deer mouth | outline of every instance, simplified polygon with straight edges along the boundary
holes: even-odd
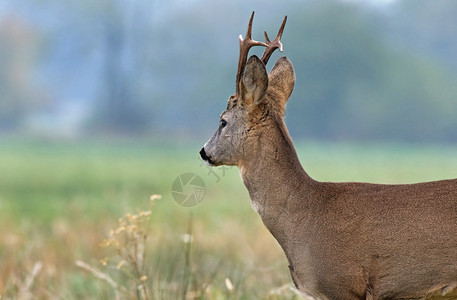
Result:
[[[199,152],[201,157],[208,165],[213,166],[215,165],[214,161],[211,160],[211,156],[210,158],[206,153],[206,152],[203,147]]]

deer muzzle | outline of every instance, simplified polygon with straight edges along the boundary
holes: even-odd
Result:
[[[214,163],[211,159],[211,157],[207,155],[205,150],[204,147],[199,151],[201,152],[199,152],[202,159],[203,160],[209,165],[214,165]]]

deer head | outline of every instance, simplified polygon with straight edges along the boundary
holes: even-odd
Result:
[[[281,39],[287,18],[286,15],[275,39],[271,42],[265,31],[265,43],[253,40],[251,36],[254,11],[250,18],[245,38],[239,37],[240,51],[236,81],[236,94],[229,97],[227,108],[221,115],[218,129],[200,151],[201,158],[208,164],[213,166],[224,165],[233,165],[242,166],[248,155],[253,155],[257,139],[272,128],[282,125],[285,106],[292,92],[295,81],[295,74],[291,62],[285,57],[279,58],[269,75],[266,69],[266,65],[272,53],[277,49],[282,50]],[[254,55],[247,60],[249,49],[254,46],[262,46],[266,47],[261,59]]]

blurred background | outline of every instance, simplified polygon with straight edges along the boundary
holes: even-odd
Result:
[[[234,93],[238,53],[238,34],[244,34],[250,13],[255,10],[253,37],[262,41],[264,29],[274,37],[285,14],[289,17],[283,37],[284,53],[274,53],[268,68],[283,54],[294,63],[297,80],[286,113],[286,122],[305,168],[313,178],[332,181],[411,182],[457,177],[457,2],[450,0],[391,0],[289,1],[129,0],[25,0],[19,1],[5,0],[0,3],[0,298],[110,299],[116,295],[113,287],[75,265],[75,260],[83,260],[123,283],[127,289],[139,283],[120,271],[121,258],[99,247],[99,243],[117,224],[118,217],[150,208],[149,195],[163,194],[152,210],[148,256],[153,262],[144,268],[150,299],[216,299],[299,298],[291,288],[286,261],[278,246],[251,208],[248,195],[235,168],[209,169],[198,160],[198,151],[216,128],[229,96]],[[193,208],[184,208],[173,202],[170,190],[173,180],[186,171],[202,176],[207,187],[204,201]],[[182,234],[192,235],[193,255],[189,254],[189,240],[182,240]],[[99,263],[105,256],[112,260],[112,269]],[[253,49],[250,53],[260,55],[263,49]],[[194,231],[189,233],[189,221]]]
[[[3,134],[60,138],[77,138],[100,135],[168,137],[177,134],[192,137],[206,137],[217,123],[218,115],[225,107],[225,100],[233,93],[238,51],[238,34],[244,34],[249,11],[256,10],[254,36],[263,40],[263,29],[275,35],[284,15],[289,17],[283,40],[285,53],[293,62],[297,73],[297,83],[287,115],[287,122],[295,139],[310,138],[324,140],[373,140],[429,142],[455,142],[457,138],[457,58],[457,21],[454,17],[457,5],[454,1],[304,1],[238,1],[227,3],[204,1],[116,0],[96,1],[27,1],[3,1],[0,7],[1,98],[0,129]]]

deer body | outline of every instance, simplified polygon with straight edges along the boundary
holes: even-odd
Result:
[[[317,299],[420,299],[426,295],[445,294],[457,287],[457,237],[455,233],[457,226],[457,180],[451,180],[405,185],[385,185],[361,183],[328,183],[315,181],[309,177],[298,162],[298,158],[287,133],[268,130],[265,137],[260,137],[259,145],[271,145],[257,149],[258,153],[253,153],[254,160],[239,169],[252,201],[265,225],[281,245],[288,259],[293,280],[299,290]]]
[[[215,134],[202,149],[200,153],[203,159],[211,165],[236,165],[249,192],[253,206],[268,229],[282,247],[288,260],[292,278],[297,288],[305,295],[314,299],[432,299],[457,299],[457,180],[447,180],[425,183],[401,185],[388,185],[361,183],[329,183],[314,181],[302,168],[283,119],[284,107],[293,89],[295,77],[292,65],[287,58],[280,58],[269,75],[264,67],[271,53],[267,53],[275,41],[275,48],[283,48],[279,41],[285,22],[273,43],[267,38],[266,60],[253,56],[245,64],[240,58],[237,80],[237,94],[229,98],[227,109],[221,116],[221,124]],[[246,37],[248,43],[250,38],[251,16]]]

